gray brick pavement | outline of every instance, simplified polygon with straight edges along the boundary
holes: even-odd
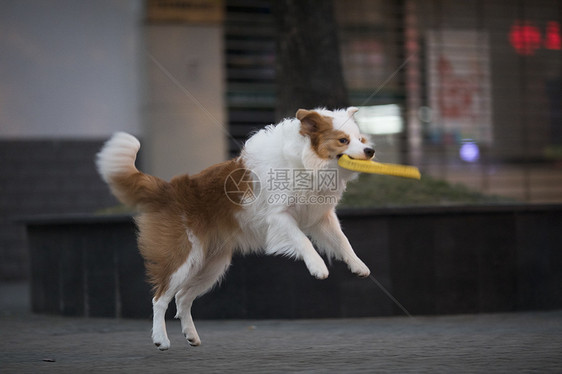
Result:
[[[149,316],[146,320],[87,319],[34,315],[28,313],[25,306],[25,286],[8,287],[0,286],[0,372],[5,373],[173,373],[177,372],[204,373],[288,373],[337,373],[422,372],[463,373],[562,372],[562,311],[475,315],[376,318],[329,320],[273,320],[195,321],[204,345],[190,348],[184,341],[178,321],[169,321],[168,330],[172,344],[170,351],[160,352],[151,344]]]

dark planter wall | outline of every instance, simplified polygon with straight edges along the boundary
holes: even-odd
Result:
[[[66,216],[66,219],[53,219],[39,220],[28,226],[27,232],[30,261],[32,311],[42,313],[104,317],[112,317],[117,316],[132,317],[150,314],[150,305],[145,306],[149,288],[145,282],[143,262],[136,249],[135,226],[129,217],[114,217],[103,219]]]
[[[49,139],[0,139],[0,281],[25,280],[29,278],[27,271],[28,258],[25,249],[25,234],[23,229],[13,221],[18,217],[45,214],[66,214],[89,211],[116,205],[117,201],[112,195],[95,168],[93,160],[106,139],[93,140]]]
[[[562,206],[518,206],[514,207],[474,207],[358,210],[339,212],[342,225],[357,253],[371,269],[373,275],[412,314],[467,313],[562,308]],[[67,216],[28,219],[27,228],[31,265],[33,311],[40,313],[110,317],[136,317],[147,318],[151,316],[151,296],[145,280],[142,260],[136,249],[135,228],[130,217],[122,216],[102,217]],[[330,267],[330,278],[320,281],[312,278],[303,263],[277,257],[259,256],[237,256],[233,261],[225,280],[211,292],[194,302],[194,318],[310,318],[381,316],[404,313],[390,301],[371,279],[361,279],[352,275],[342,263],[334,262]]]

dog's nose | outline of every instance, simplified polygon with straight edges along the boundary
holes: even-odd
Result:
[[[374,156],[375,152],[376,151],[372,148],[364,148],[364,152],[368,159],[370,159]]]

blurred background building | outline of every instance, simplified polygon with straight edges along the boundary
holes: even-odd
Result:
[[[276,36],[272,0],[110,0],[90,1],[56,0],[45,1],[7,0],[0,2],[0,264],[0,280],[26,278],[27,267],[23,228],[13,222],[18,217],[37,214],[91,212],[116,204],[97,175],[92,160],[104,140],[117,130],[132,132],[144,141],[140,160],[145,170],[165,178],[184,172],[193,173],[237,153],[249,133],[275,121],[276,86],[283,77],[276,76]],[[400,0],[333,0],[341,60],[350,103],[361,108],[357,118],[364,132],[374,135],[379,161],[416,164],[428,175],[485,193],[506,196],[520,203],[562,203],[562,136],[561,91],[562,57],[561,46],[562,0]]]

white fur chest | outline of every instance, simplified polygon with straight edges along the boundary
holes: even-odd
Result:
[[[273,225],[278,224],[274,217],[282,216],[293,222],[302,232],[306,233],[334,210],[345,189],[347,180],[351,179],[354,174],[338,167],[336,158],[322,158],[312,149],[310,137],[301,134],[301,122],[295,118],[286,120],[275,126],[269,126],[253,135],[246,143],[241,155],[244,166],[251,172],[254,184],[255,199],[244,205],[242,210],[235,214],[243,234],[238,239],[238,247],[244,252],[257,251],[264,248],[267,242],[271,246],[271,239],[268,235]]]

